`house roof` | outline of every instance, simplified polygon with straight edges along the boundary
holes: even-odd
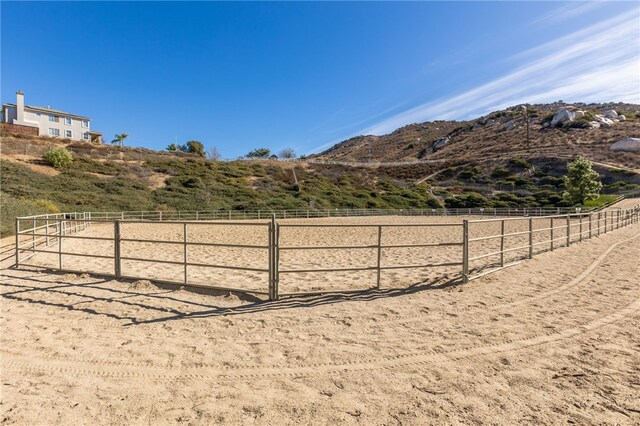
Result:
[[[27,109],[38,112],[43,112],[49,114],[51,113],[59,115],[63,115],[76,118],[88,120],[92,120],[88,117],[70,113],[50,108],[37,106],[33,106],[25,105],[25,109]],[[16,107],[16,104],[10,103],[6,103],[2,106]]]

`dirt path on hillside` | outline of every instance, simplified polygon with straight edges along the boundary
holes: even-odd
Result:
[[[145,282],[128,283],[86,276],[6,269],[0,271],[1,309],[0,363],[2,380],[2,422],[8,424],[167,424],[171,423],[206,424],[336,424],[638,424],[640,420],[640,269],[640,226],[634,225],[536,258],[461,286],[440,284],[347,297],[327,296],[264,302],[225,294],[215,295],[160,288]]]

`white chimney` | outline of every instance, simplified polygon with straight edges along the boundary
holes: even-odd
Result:
[[[24,123],[24,93],[21,91],[17,91],[16,94],[16,121],[20,123]]]

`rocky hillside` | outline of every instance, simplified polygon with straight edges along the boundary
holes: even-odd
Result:
[[[0,235],[11,234],[15,216],[59,211],[134,210],[262,210],[348,208],[393,208],[563,206],[563,179],[568,159],[581,155],[592,159],[604,185],[605,196],[593,203],[604,203],[620,192],[640,190],[640,152],[613,152],[610,144],[627,137],[640,136],[640,116],[635,105],[562,105],[528,106],[530,118],[528,143],[525,117],[519,108],[508,109],[468,122],[442,121],[410,125],[382,137],[369,136],[350,139],[317,156],[321,159],[382,162],[403,160],[436,159],[444,161],[369,167],[311,162],[290,162],[270,160],[222,162],[207,160],[193,155],[164,153],[141,149],[98,146],[44,138],[28,138],[2,135],[0,169]],[[41,155],[53,145],[65,146],[74,156],[71,166],[60,170],[47,166]],[[633,147],[636,142],[632,137],[619,146]]]
[[[471,121],[440,121],[411,124],[384,136],[359,136],[340,143],[312,158],[320,159],[350,161],[368,161],[377,162],[428,159],[442,159],[453,163],[500,161],[516,156],[527,159],[552,158],[571,158],[577,155],[582,155],[599,162],[631,168],[640,168],[640,152],[614,152],[611,148],[612,144],[627,137],[640,137],[640,104],[568,104],[558,102],[551,104],[527,105],[525,109],[519,106],[497,111]],[[527,114],[529,123],[527,132]]]

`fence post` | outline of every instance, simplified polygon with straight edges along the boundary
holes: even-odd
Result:
[[[604,213],[604,231],[605,235],[607,233],[608,221],[608,215],[606,210]]]
[[[115,219],[114,224],[114,259],[115,275],[116,279],[121,279],[121,249],[120,244],[121,234],[120,221]]]
[[[272,220],[275,225],[274,230],[274,300],[279,300],[279,240],[280,230],[279,226],[275,220],[275,213]]]
[[[552,216],[550,219],[550,250],[553,251],[554,249],[554,219]]]
[[[60,222],[60,226],[58,230],[59,231],[58,238],[58,256],[59,270],[62,270],[63,266],[62,257],[62,237],[64,233],[64,222]]]
[[[570,231],[570,216],[571,215],[567,214],[566,219],[566,231],[567,247],[571,246],[570,245],[570,240],[571,236]]]
[[[50,242],[49,237],[49,214],[46,214],[46,229],[46,247],[49,247]]]
[[[274,257],[274,221],[272,216],[272,220],[268,224],[268,288],[269,300],[274,300],[274,267],[273,263]]]
[[[467,283],[469,280],[469,247],[468,220],[463,220],[463,258],[462,273],[462,277],[463,283]]]
[[[582,242],[583,238],[583,217],[581,214],[579,217],[579,241]]]
[[[501,220],[501,229],[500,250],[500,261],[501,267],[504,267],[504,247],[505,235],[504,237],[505,231],[505,219]]]
[[[16,217],[15,221],[16,225],[15,240],[15,254],[16,262],[15,266],[18,267],[20,262],[19,255],[19,241],[20,223],[20,219]]]
[[[600,236],[601,220],[601,212],[598,212],[597,227],[597,234],[598,238]]]
[[[378,229],[377,250],[377,281],[376,288],[379,290],[381,286],[381,244],[382,226],[378,224]]]
[[[529,259],[532,259],[533,255],[533,218],[529,216]]]
[[[187,243],[188,239],[187,234],[187,225],[186,221],[183,225],[183,251],[184,273],[184,284],[186,285],[188,281],[188,273],[187,269],[188,257]]]

